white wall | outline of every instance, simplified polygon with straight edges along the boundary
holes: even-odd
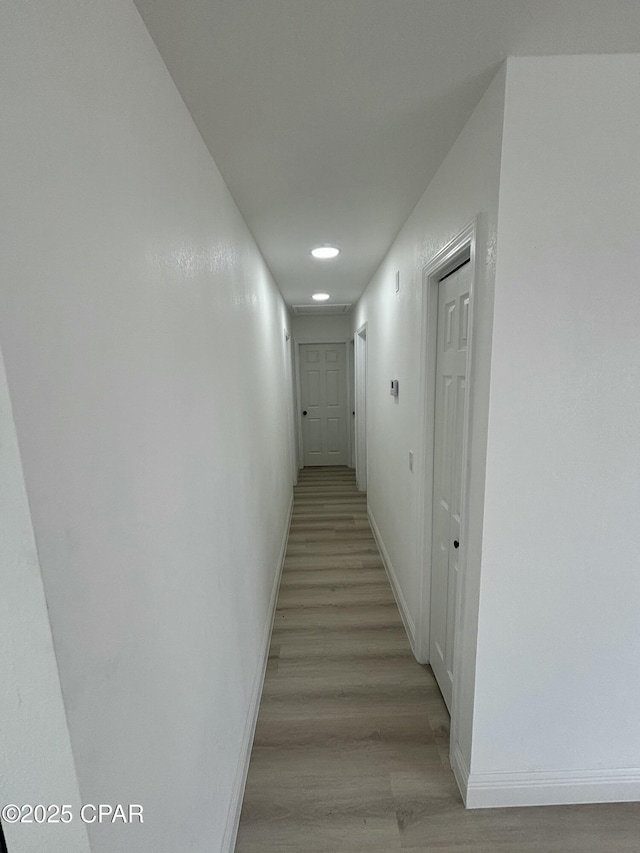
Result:
[[[351,324],[351,313],[343,315],[292,315],[292,333],[296,344],[305,343],[332,343],[345,341],[346,347],[346,358],[348,381],[348,395],[347,404],[348,408],[349,430],[348,463],[350,467],[355,467],[354,450],[355,444],[354,419],[351,413],[354,408],[354,356],[352,343],[353,335]],[[296,405],[296,424],[299,467],[303,467],[301,422],[300,421],[300,406]]]
[[[501,184],[480,620],[470,800],[478,804],[640,798],[640,627],[640,442],[640,294],[638,269],[640,261],[640,55],[509,59]]]
[[[80,796],[62,698],[45,599],[2,358],[0,353],[0,572],[0,721],[0,805],[69,804],[72,815],[79,815]],[[88,839],[84,825],[78,819],[52,826],[40,823],[5,823],[4,831],[11,853],[89,853]],[[50,813],[51,817],[61,818],[59,814]]]
[[[292,472],[288,445],[284,328],[289,316],[247,229],[130,0],[10,1],[0,13],[4,40],[0,92],[3,129],[3,201],[1,219],[0,333],[81,795],[85,802],[140,802],[145,808],[145,827],[90,828],[92,851],[220,851],[241,765],[268,627],[269,607],[290,505]]]
[[[294,339],[299,343],[320,343],[324,342],[331,343],[352,340],[351,315],[349,313],[344,315],[292,315],[292,331]]]
[[[468,762],[470,756],[478,580],[480,562],[488,385],[504,87],[504,71],[500,70],[356,306],[352,327],[354,331],[367,320],[368,366],[367,409],[368,449],[368,505],[387,557],[388,567],[395,579],[418,656],[425,659],[425,642],[428,638],[428,624],[420,624],[423,568],[416,556],[425,521],[417,516],[416,507],[426,460],[422,459],[421,412],[421,349],[424,265],[446,244],[479,214],[476,284],[474,428],[471,454],[473,462],[469,477],[472,524],[467,545],[469,605],[462,642],[465,647],[464,693],[458,704],[460,749]],[[389,396],[390,379],[399,379],[399,398]],[[408,452],[415,451],[414,472],[409,471]],[[400,270],[400,292],[395,294],[395,274]]]

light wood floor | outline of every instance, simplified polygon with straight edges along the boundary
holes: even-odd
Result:
[[[640,806],[636,804],[575,806],[465,811],[448,762],[448,715],[430,669],[418,664],[413,657],[366,516],[366,496],[357,492],[353,472],[345,468],[311,468],[300,472],[289,541],[236,848],[236,853],[388,853],[400,850],[458,853],[640,853]]]

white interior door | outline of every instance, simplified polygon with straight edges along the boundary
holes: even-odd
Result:
[[[367,329],[366,324],[355,334],[355,381],[356,391],[355,395],[356,469],[357,488],[361,491],[367,491],[367,459],[366,436],[366,393],[367,371]]]
[[[439,284],[436,375],[432,557],[431,566],[430,643],[430,662],[447,706],[451,708],[453,681],[453,662],[456,594],[459,571],[463,429],[469,323],[469,297],[471,284],[472,264],[468,262],[456,271],[444,278]]]
[[[305,466],[347,465],[347,444],[348,430],[347,407],[346,356],[345,343],[335,344],[300,344],[300,371],[302,420],[303,460]]]
[[[286,342],[285,351],[285,370],[287,389],[287,407],[289,434],[290,460],[292,481],[293,485],[297,485],[298,469],[298,456],[297,437],[295,425],[295,398],[294,375],[293,348],[291,336],[285,331],[285,338]]]
[[[349,467],[356,470],[356,441],[355,418],[355,410],[356,406],[355,399],[355,345],[353,339],[347,344],[348,354],[348,375],[349,379],[348,410],[349,432]]]

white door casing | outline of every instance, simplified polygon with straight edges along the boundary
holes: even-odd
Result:
[[[420,450],[417,470],[420,474],[416,487],[418,518],[422,521],[423,531],[416,541],[416,560],[422,567],[419,611],[416,623],[416,657],[422,663],[430,663],[436,657],[430,643],[432,555],[435,442],[435,414],[437,379],[437,353],[439,293],[442,279],[470,257],[470,297],[468,307],[468,336],[466,362],[466,383],[461,426],[462,436],[460,506],[460,546],[457,550],[457,588],[454,602],[453,645],[453,688],[450,698],[451,729],[450,740],[450,761],[460,790],[466,798],[470,756],[467,741],[461,742],[461,732],[467,733],[474,695],[469,670],[473,663],[469,655],[473,648],[474,615],[477,611],[478,604],[474,597],[473,579],[468,577],[468,530],[473,526],[470,512],[476,504],[470,504],[471,472],[477,468],[471,430],[476,418],[474,395],[476,279],[478,272],[477,239],[486,239],[485,215],[480,214],[433,255],[423,269],[423,307],[422,311],[421,362]],[[473,551],[474,562],[478,554]]]
[[[288,393],[287,396],[287,417],[288,423],[291,472],[293,485],[297,485],[297,475],[298,469],[297,458],[298,454],[297,445],[295,423],[295,391],[292,338],[287,329],[284,330],[285,340],[285,373]]]
[[[303,461],[305,466],[347,465],[348,459],[347,445],[348,441],[346,356],[345,343],[324,343],[320,344],[301,344],[299,348],[300,361],[301,419],[303,450]]]
[[[450,710],[452,701],[457,592],[459,580],[459,564],[461,528],[463,433],[465,409],[470,297],[472,266],[469,261],[443,279],[439,284],[436,370],[435,423],[433,477],[433,508],[431,565],[430,662],[446,703]]]

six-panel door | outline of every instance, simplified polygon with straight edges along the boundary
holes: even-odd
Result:
[[[303,458],[305,466],[347,465],[347,396],[345,343],[339,344],[300,344]]]
[[[463,426],[469,322],[469,296],[471,281],[471,264],[467,263],[439,284],[437,346],[432,545],[430,627],[430,662],[447,706],[451,707],[453,680],[453,660],[455,629],[455,606],[459,571]]]

